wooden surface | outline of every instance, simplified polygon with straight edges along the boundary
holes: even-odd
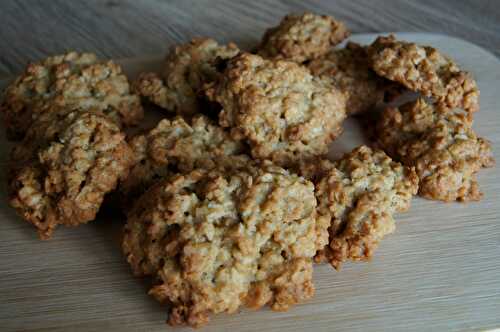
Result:
[[[387,31],[409,31],[441,33],[462,38],[482,46],[500,56],[500,8],[498,0],[430,0],[406,1],[394,0],[286,1],[264,0],[247,1],[225,0],[184,0],[172,1],[150,0],[88,0],[84,1],[44,0],[17,1],[6,0],[0,2],[0,76],[8,76],[19,72],[28,60],[34,60],[70,49],[90,51],[109,58],[137,57],[146,54],[162,54],[169,45],[197,35],[210,35],[223,42],[234,41],[242,46],[251,47],[260,37],[265,28],[275,24],[287,13],[308,10],[334,15],[345,21],[351,30],[357,33]]]
[[[479,176],[480,186],[486,195],[481,202],[467,204],[438,202],[415,198],[409,212],[397,216],[397,231],[383,241],[373,260],[368,263],[347,263],[340,273],[325,265],[315,267],[316,296],[311,301],[295,307],[285,313],[275,313],[267,309],[255,312],[246,310],[234,315],[217,315],[203,331],[280,331],[321,331],[403,331],[486,330],[500,327],[500,167],[481,171]],[[168,331],[173,329],[165,325],[166,310],[146,295],[147,281],[133,278],[120,250],[120,232],[124,221],[103,216],[88,225],[77,228],[58,228],[52,240],[43,242],[37,239],[34,229],[15,215],[5,202],[5,188],[1,187],[0,196],[0,331]],[[482,49],[463,41],[439,35],[419,34],[401,34],[401,38],[437,46],[454,57],[463,67],[474,72],[481,90],[481,111],[476,115],[475,126],[478,134],[492,140],[496,157],[500,156],[500,119],[498,112],[500,77],[500,61]],[[349,150],[361,142],[357,123],[349,120],[345,133],[334,145],[335,154]],[[157,56],[154,60],[130,60],[122,61],[127,72],[132,76],[140,70],[159,65]],[[0,131],[0,165],[5,165],[7,145]],[[352,38],[357,41],[370,42],[374,35],[359,35]],[[0,182],[4,187],[5,179],[1,178]]]

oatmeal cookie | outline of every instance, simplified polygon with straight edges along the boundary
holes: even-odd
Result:
[[[479,200],[482,196],[477,184],[476,173],[483,167],[492,167],[495,163],[489,142],[483,138],[477,137],[472,128],[472,121],[468,113],[459,109],[452,109],[443,104],[434,104],[428,103],[422,98],[397,108],[388,108],[382,114],[377,127],[378,138],[379,143],[388,153],[408,166],[414,166],[420,179],[420,185],[419,194],[426,198],[445,201],[464,201]]]
[[[73,226],[88,222],[94,219],[106,194],[115,188],[120,178],[125,178],[132,163],[132,152],[125,140],[125,136],[111,119],[97,110],[92,110],[52,113],[50,122],[47,113],[34,121],[23,142],[15,147],[11,155],[11,167],[9,179],[9,204],[16,209],[19,215],[36,227],[42,240],[49,238],[58,224]]]
[[[111,61],[103,61],[98,59],[95,54],[70,52],[65,54],[51,57],[39,62],[29,64],[24,73],[6,88],[0,109],[6,125],[8,138],[14,140],[21,140],[32,122],[42,113],[50,110],[52,106],[88,108],[97,109],[108,115],[119,124],[130,125],[136,124],[143,118],[143,110],[138,97],[130,92],[128,80],[118,65]]]
[[[321,56],[326,53],[335,45],[339,43],[350,35],[350,33],[344,23],[336,20],[329,16],[307,13],[300,15],[289,15],[285,16],[278,26],[268,29],[264,35],[258,49],[258,54],[266,58],[284,59],[301,63]]]
[[[199,112],[199,104],[198,94],[204,84],[211,82],[216,78],[218,72],[216,66],[218,60],[225,60],[233,57],[240,52],[236,44],[220,45],[215,40],[208,38],[196,38],[189,43],[178,46],[172,49],[166,58],[163,70],[161,74],[153,73],[142,73],[134,84],[134,90],[154,104],[165,109],[178,114],[189,115]]]
[[[224,72],[211,88],[206,89],[207,98],[222,105],[222,110],[219,114],[219,124],[224,127],[230,127],[232,138],[247,141],[250,145],[252,157],[262,159],[269,159],[278,164],[287,167],[300,161],[318,155],[326,154],[329,143],[342,132],[341,124],[345,118],[345,96],[328,82],[318,77],[313,77],[306,68],[293,62],[281,60],[267,60],[257,55],[243,53],[230,60]]]
[[[476,83],[471,74],[460,69],[454,61],[431,46],[422,46],[412,43],[396,40],[393,35],[386,37],[378,37],[369,49],[372,66],[375,72],[381,76],[401,84],[413,91],[419,92],[425,96],[434,98],[438,102],[443,103],[452,108],[456,107],[464,109],[471,113],[479,110],[479,91]]]
[[[319,232],[316,222],[316,202],[313,183],[267,162],[262,165],[248,163],[245,168],[235,171],[197,169],[183,175],[174,175],[154,185],[137,202],[128,217],[123,244],[123,250],[136,276],[152,275],[154,285],[149,292],[159,301],[170,304],[169,323],[173,325],[187,324],[196,327],[208,323],[210,313],[235,313],[242,305],[257,309],[269,303],[273,310],[284,311],[294,304],[312,298],[314,291],[312,276],[312,259],[318,249],[324,245],[327,238],[326,227]]]
[[[120,190],[125,197],[133,198],[143,193],[155,181],[172,172],[188,172],[196,168],[212,168],[222,156],[238,155],[245,152],[243,144],[230,138],[229,134],[206,117],[199,114],[192,119],[190,124],[180,117],[171,120],[165,119],[159,122],[155,128],[145,134],[131,138],[130,145],[134,153],[134,164],[127,179],[120,184]]]
[[[317,164],[316,171],[320,169],[320,176],[316,177],[316,196],[318,203],[318,220],[322,223],[327,222],[330,226],[329,230],[330,242],[323,250],[319,251],[316,257],[317,262],[327,261],[338,270],[345,260],[361,261],[369,259],[384,236],[393,232],[395,228],[394,213],[406,211],[409,207],[412,196],[416,194],[418,185],[418,180],[414,169],[405,167],[389,158],[383,151],[373,150],[366,146],[360,146],[334,163],[326,161]]]
[[[367,52],[365,48],[355,43],[349,42],[345,48],[332,50],[323,56],[312,61],[307,66],[313,75],[332,79],[334,84],[347,95],[347,115],[353,115],[369,111],[378,103],[383,101],[386,86],[383,80],[379,77],[371,70]]]

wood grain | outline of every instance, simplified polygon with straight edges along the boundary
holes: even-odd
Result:
[[[281,331],[332,331],[445,331],[487,330],[500,327],[500,167],[481,171],[479,176],[480,186],[486,195],[481,202],[465,204],[453,203],[447,204],[415,198],[410,212],[397,216],[397,231],[383,241],[372,262],[346,264],[340,273],[325,265],[315,267],[316,295],[312,301],[295,307],[285,313],[275,313],[267,309],[256,312],[245,310],[238,314],[213,316],[211,323],[201,331]],[[76,229],[60,227],[50,241],[38,241],[35,230],[15,215],[5,202],[4,177],[0,180],[0,331],[164,331],[173,329],[164,325],[167,311],[146,295],[147,281],[133,278],[120,250],[120,233],[124,221],[105,213],[94,222]],[[475,126],[477,133],[493,141],[494,155],[500,156],[500,119],[498,115],[498,87],[500,83],[500,62],[490,53],[472,44],[445,36],[425,34],[402,34],[401,38],[438,46],[445,52],[453,55],[462,66],[474,72],[481,89],[481,111],[476,115]],[[349,121],[347,132],[334,144],[333,153],[347,151],[361,142],[357,122]],[[143,69],[157,67],[159,57],[121,61],[131,76]],[[4,133],[0,132],[0,164],[4,169],[7,158],[8,143],[3,139]],[[374,35],[359,35],[352,38],[360,42],[370,42]],[[183,332],[191,329],[176,329]]]
[[[442,33],[461,38],[483,46],[498,56],[500,52],[500,7],[497,0],[446,0],[436,1],[432,0],[406,1],[394,0],[280,1],[268,0],[246,1],[224,0],[185,0],[173,1],[151,0],[89,0],[85,1],[45,0],[15,1],[0,1],[0,50],[0,76],[16,75],[27,62],[69,50],[90,51],[109,58],[122,58],[142,56],[146,54],[162,54],[168,46],[196,35],[209,35],[223,42],[234,41],[245,47],[252,47],[266,28],[277,23],[282,16],[290,12],[301,12],[307,10],[333,15],[345,21],[353,32],[412,31]]]

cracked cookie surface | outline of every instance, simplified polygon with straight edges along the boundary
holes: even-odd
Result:
[[[395,231],[395,221],[393,216],[394,212],[402,212],[409,209],[412,196],[416,194],[418,185],[418,179],[414,170],[394,161],[381,150],[373,150],[365,145],[355,149],[334,163],[326,160],[319,161],[313,165],[305,165],[301,172],[315,182],[315,192],[318,203],[318,217],[319,223],[329,223],[329,244],[315,256],[317,261],[327,261],[338,270],[342,263],[348,260],[359,261],[370,259],[383,237]]]
[[[476,174],[482,167],[492,167],[495,163],[491,149],[491,144],[486,140],[476,135],[472,128],[472,121],[468,113],[459,109],[452,109],[445,105],[427,103],[422,97],[398,108],[388,108],[382,114],[377,127],[378,142],[388,153],[408,166],[414,166],[420,179],[420,185],[419,194],[426,198],[445,201],[465,201],[478,200],[482,197],[476,178]]]
[[[347,96],[346,110],[348,115],[359,114],[371,110],[379,102],[383,101],[385,88],[383,80],[379,77],[371,70],[367,52],[365,48],[355,43],[349,42],[345,48],[332,50],[323,56],[311,61],[307,66],[313,75],[332,79],[334,84]]]
[[[342,132],[342,123],[345,118],[345,95],[325,80],[312,76],[306,68],[293,62],[281,60],[267,60],[259,56],[245,53],[241,54],[230,60],[224,73],[206,92],[209,99],[220,104],[223,108],[219,115],[219,125],[230,128],[232,138],[245,141],[249,144],[253,158],[268,159],[282,166],[289,166],[298,162],[327,152],[328,144]]]
[[[188,172],[196,168],[212,168],[222,157],[241,154],[245,153],[245,148],[241,142],[231,139],[230,135],[206,117],[198,114],[188,122],[179,116],[172,120],[163,119],[151,130],[147,134],[138,135],[129,141],[134,155],[134,165],[131,169],[130,174],[120,185],[120,191],[127,197],[133,198],[142,193],[157,180],[172,172]]]
[[[136,275],[153,275],[154,285],[149,293],[161,302],[170,304],[169,323],[173,325],[186,324],[196,327],[206,324],[211,313],[235,313],[242,305],[257,309],[267,304],[274,310],[282,311],[297,303],[311,298],[315,292],[312,277],[312,259],[317,249],[323,246],[327,237],[327,228],[320,229],[316,223],[316,202],[313,183],[269,163],[257,165],[250,162],[238,169],[198,169],[183,175],[174,175],[158,183],[141,197],[128,217],[123,244],[123,249]]]
[[[434,98],[438,102],[442,103],[452,108],[456,107],[464,109],[471,113],[479,111],[479,90],[476,82],[470,73],[460,69],[452,59],[442,54],[435,48],[397,40],[393,35],[386,37],[378,37],[369,48],[372,67],[377,74],[390,80],[398,82],[413,91],[420,92],[425,96]]]
[[[199,93],[204,84],[210,83],[216,78],[218,71],[216,67],[217,61],[229,59],[239,53],[238,47],[232,43],[225,45],[218,44],[215,40],[208,38],[195,38],[191,42],[177,46],[170,51],[165,60],[164,67],[161,73],[142,73],[134,84],[134,90],[154,104],[169,111],[184,115],[190,115],[199,112]]]
[[[339,43],[350,35],[350,33],[344,23],[326,15],[317,15],[310,13],[306,13],[301,15],[289,15],[285,16],[278,26],[268,29],[264,35],[258,50],[258,54],[266,58],[284,59],[301,63],[321,56],[326,53],[335,45]]]
[[[93,220],[101,205],[106,194],[115,189],[119,180],[125,178],[132,163],[132,152],[125,140],[125,136],[114,122],[99,111],[80,111],[76,110],[68,113],[52,111],[40,117],[27,132],[25,140],[14,148],[11,155],[11,166],[9,180],[9,201],[11,206],[15,208],[19,215],[37,228],[41,239],[48,239],[58,224],[74,226]]]
[[[24,73],[6,88],[0,111],[3,115],[8,138],[14,140],[21,140],[31,124],[40,114],[52,109],[53,106],[89,109],[97,109],[108,115],[120,125],[135,125],[143,118],[143,110],[138,96],[130,92],[129,83],[120,66],[111,61],[103,61],[98,59],[95,54],[70,52],[62,55],[53,56],[39,62],[29,64]]]

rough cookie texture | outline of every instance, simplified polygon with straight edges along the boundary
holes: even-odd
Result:
[[[47,114],[41,116],[28,131],[24,141],[14,148],[11,157],[11,167],[9,179],[9,204],[17,210],[18,214],[37,228],[41,238],[46,239],[50,237],[55,227],[60,224],[74,226],[90,221],[94,219],[106,194],[115,188],[119,179],[126,177],[132,162],[132,152],[125,140],[125,136],[114,122],[98,110],[92,111],[85,110]]]
[[[136,136],[129,142],[134,154],[134,164],[127,179],[120,184],[120,191],[127,197],[134,198],[141,194],[157,180],[172,172],[188,172],[196,168],[212,168],[222,156],[238,155],[245,152],[243,144],[230,138],[228,133],[204,116],[198,115],[192,119],[190,124],[180,117],[171,120],[165,119],[159,122],[156,127],[146,134]]]
[[[392,35],[387,37],[378,37],[369,49],[372,65],[376,73],[390,80],[398,82],[413,91],[417,91],[428,97],[432,97],[437,101],[451,107],[456,107],[464,109],[472,113],[479,110],[479,91],[476,83],[471,74],[460,69],[454,61],[430,46],[420,46],[416,44],[397,40]]]
[[[414,166],[420,179],[420,185],[419,194],[425,198],[447,201],[464,201],[479,200],[482,196],[477,184],[476,173],[483,167],[492,167],[495,163],[492,153],[490,143],[486,140],[477,136],[472,129],[472,121],[468,113],[459,109],[452,109],[442,104],[429,104],[422,98],[397,108],[388,108],[382,114],[377,127],[377,131],[379,143],[388,153],[408,166]]]
[[[142,73],[134,84],[134,88],[138,93],[146,98],[153,103],[167,110],[181,114],[188,115],[199,112],[199,102],[198,95],[204,84],[211,82],[216,78],[218,72],[216,66],[217,60],[226,60],[238,54],[239,50],[235,44],[219,45],[215,40],[207,38],[196,38],[189,43],[177,46],[170,51],[166,58],[164,68],[161,74],[153,73]]]
[[[313,183],[268,163],[258,167],[248,163],[244,169],[233,171],[214,169],[210,171],[198,169],[184,175],[174,175],[158,183],[142,196],[129,215],[123,242],[123,250],[136,275],[153,275],[154,285],[149,293],[157,299],[170,305],[169,323],[173,325],[186,324],[197,327],[207,323],[209,313],[234,313],[242,304],[255,309],[269,304],[273,310],[282,311],[287,310],[289,306],[311,298],[314,292],[312,277],[312,259],[318,248],[324,246],[327,232],[324,227],[319,234],[316,222],[316,202]]]
[[[369,259],[384,236],[393,232],[395,228],[394,213],[405,211],[409,208],[412,196],[417,193],[418,179],[414,170],[391,160],[383,151],[373,150],[366,146],[360,146],[334,163],[324,161],[316,163],[316,173],[311,173],[311,167],[306,167],[306,175],[318,174],[314,179],[316,186],[316,196],[318,203],[318,223],[329,223],[329,236],[330,242],[323,250],[319,251],[316,257],[317,262],[327,261],[338,270],[345,260],[361,261]]]
[[[348,97],[346,109],[348,115],[352,115],[370,111],[379,102],[383,102],[385,87],[383,80],[379,77],[371,70],[368,56],[365,48],[355,43],[349,42],[345,48],[332,50],[323,56],[310,62],[307,66],[313,75],[319,76],[332,79],[334,84]]]
[[[329,16],[307,13],[300,15],[289,15],[285,16],[278,26],[268,29],[264,35],[258,50],[259,55],[268,58],[284,59],[301,63],[321,56],[326,53],[335,45],[339,43],[350,35],[350,33],[344,23],[336,20]]]
[[[6,88],[3,101],[0,107],[7,129],[7,135],[10,140],[21,140],[28,128],[39,115],[55,106],[87,109],[91,108],[100,110],[115,120],[118,124],[131,125],[136,124],[143,118],[143,110],[138,96],[130,93],[128,80],[118,65],[111,61],[101,61],[94,54],[70,52],[62,55],[50,57],[40,62],[29,64],[24,73]]]
[[[232,138],[240,140],[245,140],[249,143],[253,158],[269,159],[280,165],[285,166],[296,163],[302,159],[308,159],[313,156],[325,154],[329,143],[342,132],[341,124],[345,118],[345,96],[328,82],[312,75],[306,68],[293,62],[281,60],[267,60],[255,55],[243,53],[230,60],[225,71],[218,81],[206,91],[208,98],[222,105],[222,110],[219,114],[219,124],[224,127],[230,127]]]

